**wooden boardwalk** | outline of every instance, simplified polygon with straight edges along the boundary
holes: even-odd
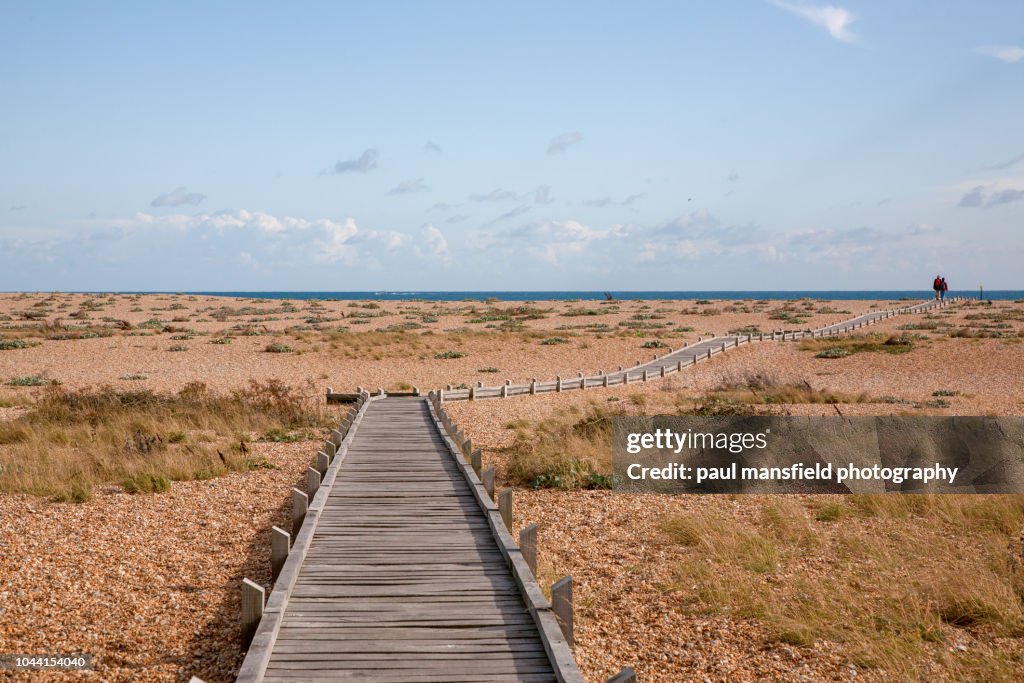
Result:
[[[563,636],[549,613],[542,619],[528,607],[530,589],[537,588],[532,576],[516,576],[508,557],[508,546],[493,529],[493,518],[481,504],[481,490],[440,432],[425,398],[387,398],[369,400],[346,447],[338,450],[335,476],[322,500],[315,526],[287,592],[287,603],[278,614],[265,614],[238,680],[290,681],[316,679],[379,681],[582,681]]]
[[[933,300],[898,308],[873,311],[820,328],[758,335],[727,335],[704,339],[680,349],[672,350],[645,363],[608,372],[524,384],[500,386],[450,389],[443,391],[444,401],[510,397],[551,392],[578,390],[614,386],[663,377],[710,358],[714,355],[747,343],[769,341],[794,341],[807,338],[845,334],[894,316],[925,312],[931,309],[951,304],[960,298],[953,298],[941,303]]]
[[[401,682],[544,681],[583,683],[569,646],[520,549],[514,543],[495,505],[459,450],[470,448],[460,432],[447,430],[465,443],[456,444],[439,426],[440,403],[417,397],[369,397],[360,391],[357,404],[318,457],[324,468],[312,472],[314,494],[265,608],[259,596],[262,617],[237,678],[241,682],[319,680]],[[931,301],[903,308],[874,311],[819,329],[766,335],[732,335],[703,340],[628,369],[526,385],[444,391],[444,400],[509,396],[550,391],[581,390],[660,378],[745,343],[829,336],[851,332],[895,315],[923,312],[941,305]],[[627,669],[613,680],[634,680]]]

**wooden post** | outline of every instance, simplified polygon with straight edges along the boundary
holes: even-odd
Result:
[[[538,528],[537,524],[531,524],[520,531],[519,538],[519,546],[524,559],[535,578],[537,571],[537,536]]]
[[[570,648],[574,647],[572,576],[566,576],[551,586],[551,596],[552,608],[561,627],[564,636]]]
[[[437,403],[440,404],[444,402],[444,390],[440,388],[437,392]]]
[[[325,475],[329,465],[330,459],[327,453],[322,452],[318,452],[316,458],[316,469],[321,476]]]
[[[470,400],[474,400],[475,398],[475,387],[471,386],[469,388],[469,392],[468,399]]]
[[[677,363],[677,372],[681,372],[683,368],[683,360],[679,360]]]
[[[483,485],[489,497],[493,500],[494,498],[494,490],[495,470],[494,466],[490,466],[483,470],[481,477]]]
[[[555,387],[556,392],[562,392],[562,380],[560,376],[556,376],[556,389]]]
[[[606,683],[637,683],[637,677],[633,667],[623,667],[618,673],[606,680]]]
[[[293,506],[292,515],[292,535],[296,536],[301,528],[305,518],[308,507],[309,498],[305,492],[293,487],[292,490],[292,502]]]
[[[471,452],[470,457],[470,463],[479,478],[481,476],[482,466],[482,451],[478,449]]]
[[[262,616],[265,603],[265,591],[263,587],[243,577],[241,592],[241,648],[243,652],[247,651],[258,628]]]
[[[707,351],[707,358],[710,359],[712,355],[712,348],[709,347]]]
[[[332,460],[335,455],[337,451],[337,447],[332,440],[326,440],[324,446],[324,453],[328,458],[328,463]]]
[[[602,386],[606,388],[609,386],[608,383],[609,379],[607,374],[604,374],[602,378]]]
[[[504,523],[507,529],[512,529],[512,488],[506,488],[498,495],[498,508]]]
[[[321,482],[321,475],[319,471],[313,467],[309,467],[306,472],[307,484],[307,493],[308,499],[312,499],[317,492]]]
[[[643,373],[643,381],[646,382],[649,380],[649,370],[644,368]]]
[[[530,383],[530,387],[529,391],[530,395],[536,395],[537,383],[536,379],[531,379]]]
[[[473,443],[471,438],[467,438],[461,445],[461,449],[464,456],[468,456],[472,453],[473,449]]]
[[[508,384],[506,384],[501,386],[500,391],[500,397],[503,398],[507,398],[508,396]]]
[[[660,377],[663,378],[666,376],[666,367],[664,366],[660,366]]]
[[[630,381],[629,373],[630,372],[627,371],[623,372],[623,383],[624,385],[628,385]]]
[[[271,530],[271,557],[272,579],[275,583],[286,561],[290,548],[290,534],[277,526],[273,526]]]
[[[586,379],[587,378],[583,377],[581,372],[580,385],[580,390],[584,390],[587,388],[586,385]]]

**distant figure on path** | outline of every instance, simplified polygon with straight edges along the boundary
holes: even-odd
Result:
[[[941,281],[940,300],[944,300],[946,293],[948,290],[948,285],[944,277],[941,277]]]
[[[935,299],[938,300],[940,299],[942,288],[942,283],[943,281],[941,275],[936,275],[936,276],[933,282],[933,289],[935,293]]]

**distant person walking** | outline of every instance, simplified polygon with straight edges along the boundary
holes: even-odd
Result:
[[[940,300],[944,300],[948,289],[948,285],[945,278],[942,276],[941,281]]]
[[[941,296],[943,281],[942,277],[937,274],[933,282],[933,288],[935,295],[935,299],[939,300]]]

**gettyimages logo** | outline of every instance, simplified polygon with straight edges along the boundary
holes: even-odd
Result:
[[[616,417],[613,422],[613,471],[616,491],[763,493],[935,492],[1024,493],[1024,418],[952,417],[681,417]]]

